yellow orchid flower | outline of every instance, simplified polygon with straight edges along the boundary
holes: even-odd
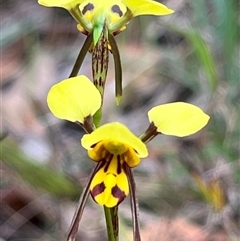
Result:
[[[135,232],[138,236],[139,228],[135,190],[135,185],[133,175],[131,169],[140,163],[140,159],[148,156],[148,151],[145,144],[159,134],[173,135],[181,137],[190,135],[195,133],[204,127],[209,120],[209,116],[196,106],[182,102],[170,103],[153,107],[148,113],[150,124],[148,128],[140,137],[136,137],[127,127],[120,123],[116,122],[105,124],[96,129],[92,122],[92,117],[101,105],[101,96],[97,89],[87,77],[83,76],[79,76],[63,80],[52,87],[48,94],[47,101],[49,108],[56,117],[67,120],[80,123],[87,132],[81,139],[81,144],[88,152],[89,157],[97,164],[82,195],[82,197],[71,227],[68,240],[74,240],[82,213],[89,193],[98,204],[111,208],[116,206],[123,201],[130,191],[134,221],[136,229]]]
[[[146,132],[139,138],[132,134],[128,128],[119,123],[111,123],[101,126],[94,131],[95,127],[88,129],[94,125],[85,122],[86,118],[93,115],[100,107],[101,103],[101,98],[99,92],[88,78],[84,76],[79,76],[64,80],[52,87],[48,94],[47,100],[49,108],[56,117],[74,122],[81,123],[89,134],[84,135],[82,139],[82,146],[88,150],[88,154],[91,159],[97,162],[101,162],[101,166],[97,171],[90,186],[92,196],[97,203],[110,207],[115,206],[120,203],[129,192],[128,183],[125,168],[127,166],[131,168],[137,166],[142,158],[146,157],[148,152],[144,143],[146,143],[158,134],[163,134],[181,137],[191,135],[202,129],[207,123],[210,117],[199,108],[191,104],[182,102],[170,103],[153,107],[148,113],[150,125]]]
[[[111,34],[115,34],[125,29],[126,24],[134,17],[141,15],[157,15],[157,16],[170,14],[174,11],[162,4],[152,0],[110,0],[55,0],[38,0],[38,4],[48,7],[61,7],[67,9],[72,15],[79,24],[78,28],[81,32],[88,33],[96,31],[96,38],[98,38],[93,40],[96,43],[102,31],[104,23],[106,22],[107,29]]]
[[[109,207],[113,207],[119,204],[129,193],[128,179],[126,173],[126,166],[131,167],[131,168],[137,166],[140,162],[140,158],[145,158],[148,154],[146,146],[143,142],[130,131],[127,127],[122,124],[116,122],[103,125],[98,128],[90,134],[85,134],[81,141],[83,147],[88,150],[88,154],[91,159],[97,162],[103,162],[93,179],[90,186],[91,194],[95,201],[100,204]]]
[[[98,162],[103,162],[93,178],[90,187],[91,195],[96,202],[107,207],[113,207],[119,204],[129,193],[128,180],[126,173],[126,168],[127,166],[131,168],[137,166],[140,162],[140,158],[146,157],[148,153],[145,144],[143,143],[154,137],[159,133],[183,137],[196,133],[206,125],[210,117],[204,113],[200,108],[190,104],[181,102],[171,103],[154,107],[148,112],[150,123],[150,132],[148,131],[144,134],[147,139],[135,137],[125,126],[119,123],[111,123],[101,126],[90,134],[84,135],[81,141],[83,147],[88,150],[88,154],[91,159]]]
[[[77,75],[84,59],[88,51],[93,51],[92,59],[93,79],[95,85],[103,97],[108,66],[108,49],[110,49],[113,55],[115,71],[115,84],[116,82],[115,91],[116,101],[119,105],[122,94],[122,70],[120,57],[118,48],[114,38],[114,36],[124,30],[131,19],[140,15],[154,15],[158,16],[171,14],[173,11],[162,4],[152,0],[82,0],[38,0],[38,3],[47,7],[62,7],[69,11],[78,24],[77,27],[80,32],[84,33],[87,37],[79,54],[72,71],[69,77],[73,77]]]

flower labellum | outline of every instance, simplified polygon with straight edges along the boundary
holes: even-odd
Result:
[[[91,194],[94,200],[99,204],[109,207],[117,206],[129,193],[128,178],[126,172],[126,166],[131,168],[137,166],[140,162],[140,158],[144,158],[149,154],[144,143],[137,137],[125,126],[117,122],[106,124],[98,128],[90,134],[85,134],[81,140],[82,146],[88,150],[88,154],[91,159],[97,162],[102,162],[92,181],[90,187]]]

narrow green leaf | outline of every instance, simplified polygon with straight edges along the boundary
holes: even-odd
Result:
[[[173,27],[170,27],[173,31],[185,37],[191,45],[194,50],[196,54],[197,58],[205,72],[210,90],[213,91],[216,89],[218,82],[218,77],[214,60],[213,56],[207,44],[200,34],[196,30],[192,29],[187,31],[177,29]]]
[[[67,197],[72,199],[76,199],[80,195],[81,191],[81,187],[80,187],[67,178],[64,174],[58,172],[50,169],[43,165],[39,164],[35,161],[27,157],[15,144],[10,142],[7,138],[0,143],[1,153],[1,160],[12,169],[16,171],[20,175],[24,181],[28,182],[33,187],[42,189],[51,194],[58,197]]]

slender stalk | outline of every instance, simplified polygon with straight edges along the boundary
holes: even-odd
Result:
[[[92,43],[93,39],[93,35],[91,32],[87,37],[80,51],[78,56],[71,73],[69,77],[69,78],[72,77],[78,76],[77,75],[85,57]]]
[[[126,172],[128,177],[130,189],[130,197],[132,213],[133,227],[133,231],[134,241],[141,241],[140,231],[139,214],[138,205],[138,201],[136,195],[136,186],[132,170],[127,165],[126,167]]]
[[[109,41],[112,51],[114,60],[115,74],[115,93],[117,105],[119,105],[120,101],[121,101],[122,93],[122,72],[121,61],[119,52],[118,47],[115,40],[114,36],[111,34],[109,34],[108,39],[109,37]]]
[[[119,228],[118,215],[118,206],[116,206],[110,209],[112,217],[112,222],[114,233],[114,237],[116,241],[118,241],[119,232]]]
[[[157,133],[157,128],[154,124],[153,122],[151,123],[150,124],[148,128],[139,138],[140,139],[146,144],[147,143],[159,134],[162,134],[158,132]]]
[[[67,241],[75,241],[77,234],[79,226],[80,221],[82,216],[85,205],[90,192],[90,185],[93,178],[95,174],[98,170],[100,165],[101,165],[101,162],[99,162],[96,166],[91,174],[86,186],[85,187],[83,191],[79,200],[79,203],[77,208],[73,219],[72,222],[67,239]]]
[[[104,205],[104,210],[106,222],[107,231],[108,235],[108,241],[117,241],[117,239],[115,237],[113,225],[112,218],[111,209],[105,206]]]

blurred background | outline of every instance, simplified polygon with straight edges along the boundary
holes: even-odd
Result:
[[[209,124],[198,133],[187,138],[179,138],[160,135],[148,144],[149,154],[134,171],[136,181],[140,212],[142,241],[232,241],[239,240],[240,221],[240,174],[239,149],[240,139],[239,100],[240,94],[239,73],[239,22],[239,0],[166,0],[161,2],[176,12],[171,15],[162,17],[142,16],[132,20],[125,31],[116,37],[121,56],[123,71],[124,93],[121,105],[117,107],[115,103],[113,58],[110,54],[109,67],[102,123],[117,121],[124,123],[137,135],[141,135],[148,126],[147,112],[151,107],[168,102],[183,101],[197,105],[211,116]],[[47,93],[52,85],[68,77],[85,38],[76,28],[76,23],[64,8],[48,8],[38,5],[37,0],[1,0],[1,83],[1,124],[0,241],[42,241],[65,240],[79,198],[94,165],[80,144],[80,140],[84,132],[78,125],[57,119],[50,113],[46,103]],[[78,240],[101,241],[107,240],[103,209],[89,198],[81,221]],[[129,197],[119,206],[120,230],[120,241],[132,241],[132,224]],[[80,72],[91,78],[91,54],[87,54]]]

